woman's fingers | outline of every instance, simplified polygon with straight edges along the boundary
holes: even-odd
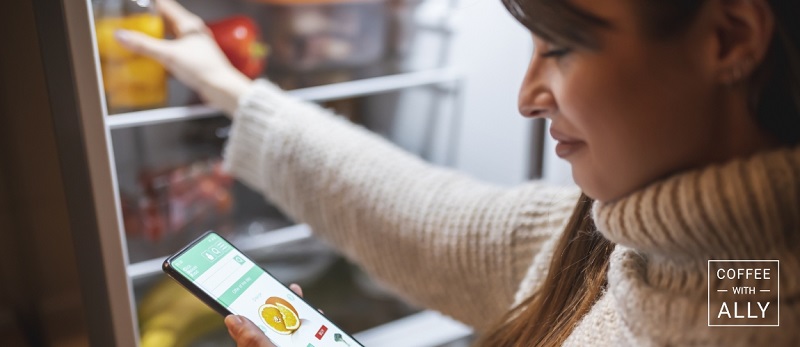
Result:
[[[297,284],[293,283],[294,284],[290,284],[289,288],[296,294],[300,297],[302,298],[303,296],[303,292],[301,287]]]
[[[158,0],[156,3],[156,9],[161,13],[171,30],[172,30],[176,37],[181,37],[193,33],[208,33],[208,30],[201,18],[186,9],[174,0]]]
[[[236,315],[228,315],[224,321],[232,338],[236,341],[238,347],[275,347],[269,340],[265,334],[258,327],[245,317]]]
[[[155,38],[139,32],[119,29],[115,33],[115,37],[120,44],[127,49],[135,53],[150,57],[160,62],[164,65],[168,65],[171,55],[171,42]]]
[[[194,61],[187,58],[187,54],[202,52],[204,58],[208,58],[217,52],[210,52],[204,47],[197,47],[203,43],[189,42],[190,41],[199,41],[194,38],[189,38],[181,40],[168,40],[158,39],[139,32],[127,30],[117,30],[115,36],[118,42],[127,49],[135,53],[152,58],[159,62],[177,78],[195,90],[202,87],[198,79],[204,71],[199,66],[207,68],[226,64],[226,61],[221,60],[217,63],[205,63],[202,61]]]
[[[303,292],[301,287],[297,284],[293,283],[294,284],[290,284],[289,288],[296,294],[300,297],[302,298],[303,296]],[[317,309],[320,313],[324,313],[321,309]]]

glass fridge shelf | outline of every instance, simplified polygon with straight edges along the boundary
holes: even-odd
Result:
[[[290,90],[288,93],[303,100],[315,102],[322,102],[384,93],[408,88],[435,85],[457,81],[461,79],[461,74],[451,68],[443,68],[397,74],[311,87]],[[116,114],[106,117],[106,124],[109,129],[117,129],[135,127],[170,122],[212,117],[220,115],[220,111],[213,108],[201,105],[171,107]]]
[[[265,232],[254,235],[249,235],[241,234],[229,240],[244,253],[251,253],[270,248],[286,245],[304,240],[309,238],[313,235],[311,230],[306,224],[298,224]],[[164,256],[138,262],[128,265],[127,270],[128,276],[134,281],[162,273],[162,263],[168,257]]]

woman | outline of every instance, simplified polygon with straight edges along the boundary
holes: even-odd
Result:
[[[299,221],[305,222],[349,257],[410,301],[441,311],[477,328],[483,346],[620,345],[800,345],[800,300],[800,147],[800,30],[798,2],[779,0],[503,0],[510,12],[531,30],[536,49],[518,97],[520,112],[526,117],[546,117],[552,120],[551,134],[558,142],[556,153],[571,164],[575,181],[583,192],[555,189],[535,181],[510,190],[483,184],[450,171],[434,168],[317,107],[292,99],[267,81],[248,81],[227,64],[200,20],[169,0],[158,3],[178,35],[175,41],[161,41],[122,31],[118,38],[130,49],[156,58],[185,83],[232,116],[234,124],[225,159],[231,171]],[[708,259],[780,259],[780,328],[747,327],[732,329],[708,327]],[[225,323],[240,346],[270,346],[263,334],[244,318],[228,317]],[[777,292],[760,297],[774,301]]]

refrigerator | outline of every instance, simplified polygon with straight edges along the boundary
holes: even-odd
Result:
[[[138,346],[151,325],[142,315],[166,313],[169,309],[147,313],[145,305],[167,281],[160,269],[164,258],[207,230],[217,230],[285,283],[296,282],[305,286],[309,302],[324,309],[331,319],[368,346],[465,346],[471,339],[471,329],[440,314],[414,307],[395,297],[342,258],[333,249],[313,237],[310,228],[285,218],[277,208],[220,170],[220,157],[230,123],[219,111],[200,104],[196,96],[172,78],[166,84],[168,98],[163,105],[133,110],[113,110],[107,97],[97,35],[97,4],[89,0],[29,0],[11,2],[1,16],[2,31],[10,37],[2,54],[2,169],[0,173],[0,242],[7,245],[2,266],[2,310],[0,314],[0,344],[14,346]],[[376,0],[353,10],[316,10],[316,15],[369,21],[370,33],[381,32],[376,42],[382,47],[371,54],[375,59],[332,68],[271,69],[268,65],[265,75],[298,97],[328,107],[437,165],[455,166],[464,156],[465,113],[470,73],[454,67],[448,54],[456,26],[448,15],[458,4],[451,0]],[[208,21],[242,13],[256,20],[267,38],[277,10],[251,0],[182,0],[182,4]],[[539,177],[542,171],[543,124],[537,122],[520,134],[522,152],[532,159],[524,164],[523,178]],[[217,316],[200,335],[179,343],[190,346],[232,346]],[[421,58],[408,52],[418,41],[425,41],[427,53]],[[297,16],[298,9],[285,10],[280,16]]]

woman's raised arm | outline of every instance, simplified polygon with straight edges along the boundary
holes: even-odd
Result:
[[[403,151],[376,135],[316,105],[296,100],[266,81],[258,81],[240,101],[226,155],[226,165],[235,175],[260,192],[298,222],[308,223],[316,234],[327,240],[376,278],[412,302],[441,311],[478,328],[489,323],[508,309],[522,279],[537,254],[553,236],[560,233],[579,196],[578,190],[552,187],[539,183],[529,183],[511,189],[481,183],[454,171],[435,167]],[[545,272],[549,261],[543,260],[538,267]]]

